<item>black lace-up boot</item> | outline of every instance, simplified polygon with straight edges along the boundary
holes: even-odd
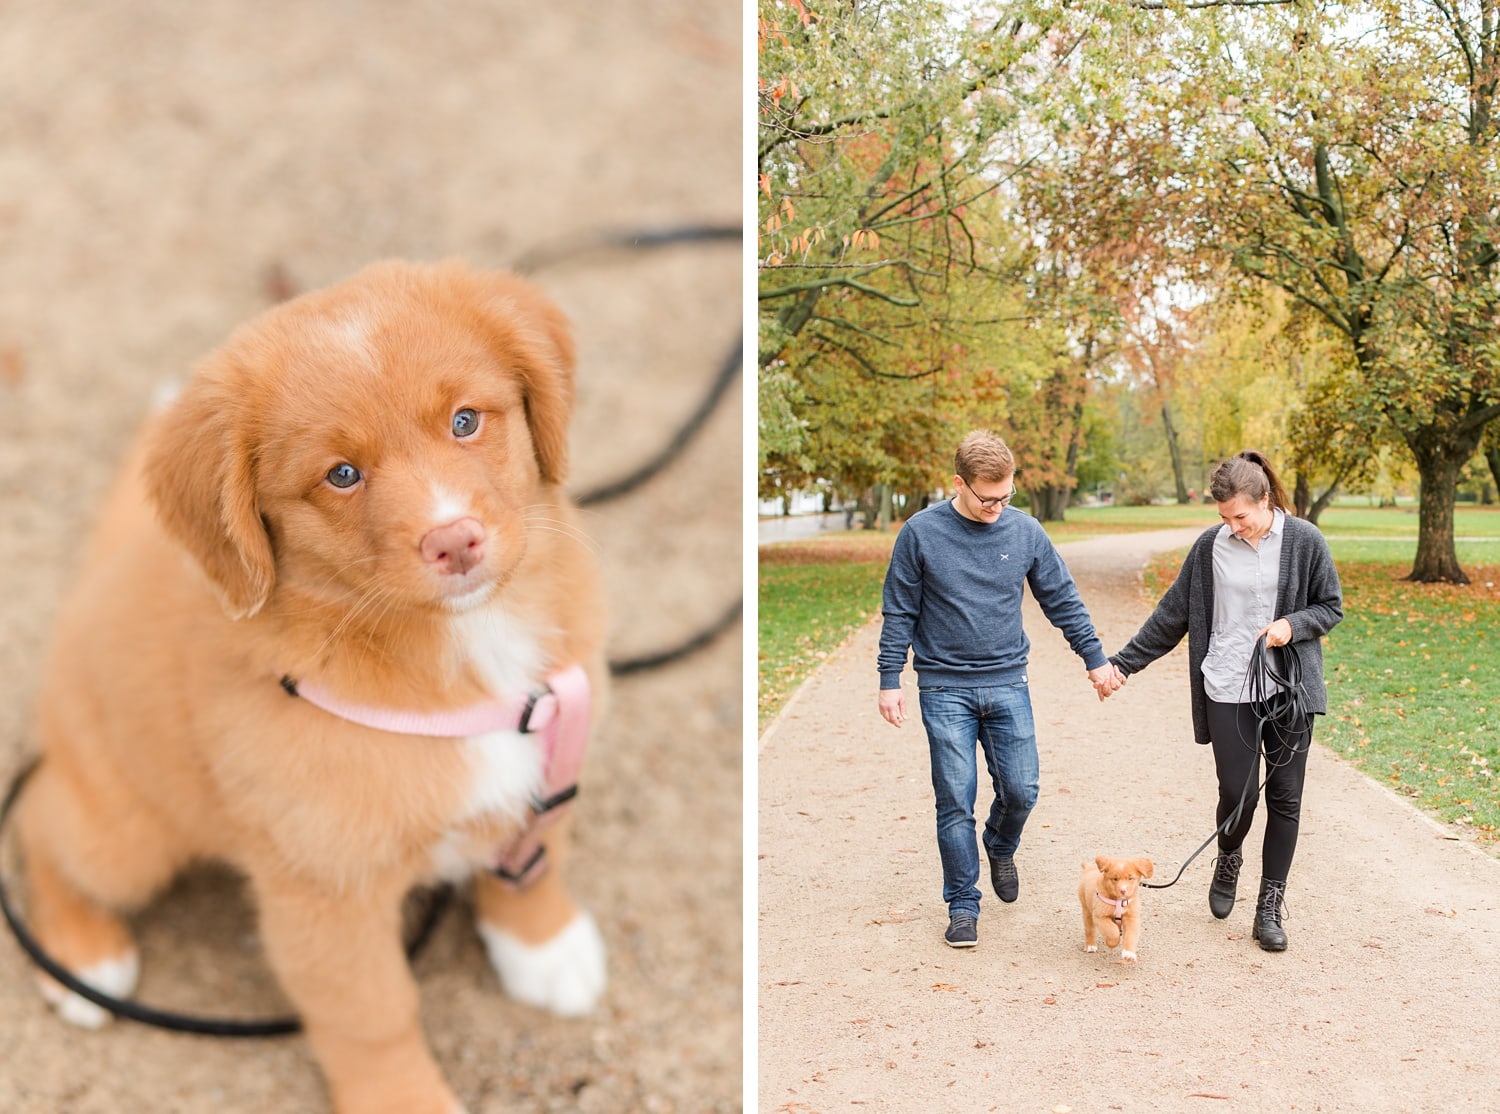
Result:
[[[1221,851],[1214,864],[1214,873],[1209,890],[1209,907],[1214,918],[1223,919],[1228,917],[1235,903],[1237,894],[1237,882],[1242,862],[1242,855],[1239,847],[1231,851]]]
[[[1274,952],[1284,951],[1287,947],[1287,937],[1283,928],[1285,881],[1262,879],[1252,934],[1263,950]]]

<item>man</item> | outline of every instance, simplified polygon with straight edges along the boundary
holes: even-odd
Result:
[[[881,716],[898,728],[907,716],[900,679],[910,647],[918,679],[920,707],[929,743],[940,855],[950,920],[945,939],[953,948],[976,945],[980,897],[974,811],[977,789],[975,742],[982,748],[995,793],[983,834],[993,888],[1002,902],[1015,902],[1020,888],[1014,858],[1025,822],[1038,796],[1039,764],[1026,673],[1029,642],[1020,624],[1023,582],[1084,663],[1101,701],[1122,683],[1107,659],[1068,569],[1038,522],[1018,511],[1005,512],[1015,493],[1015,461],[1003,441],[991,431],[969,433],[955,453],[955,497],[914,514],[899,533],[884,584],[883,625],[878,660]]]

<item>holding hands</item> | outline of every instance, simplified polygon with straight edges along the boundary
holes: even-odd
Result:
[[[1112,662],[1089,671],[1087,675],[1094,687],[1099,700],[1104,700],[1125,685],[1127,678]]]

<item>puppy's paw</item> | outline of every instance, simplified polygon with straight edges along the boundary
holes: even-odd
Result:
[[[1095,953],[1099,950],[1097,944],[1089,944],[1084,947],[1085,953]]]
[[[139,976],[139,955],[133,948],[120,956],[96,963],[74,973],[78,980],[97,990],[116,998],[127,998],[135,989]],[[45,976],[39,976],[38,985],[44,998],[65,1022],[85,1029],[98,1030],[111,1020],[112,1015],[100,1006],[67,989]]]
[[[1129,951],[1124,951],[1116,962],[1119,964],[1134,964],[1136,961],[1136,953]]]
[[[592,1009],[604,991],[607,979],[604,941],[592,917],[581,911],[566,927],[551,940],[539,945],[529,945],[508,933],[482,921],[479,926],[490,960],[508,994],[519,1000],[551,1011],[561,1016],[580,1016]]]

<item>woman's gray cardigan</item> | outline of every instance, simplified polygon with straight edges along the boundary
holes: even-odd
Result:
[[[1288,619],[1294,635],[1290,647],[1300,659],[1305,706],[1310,713],[1323,714],[1328,710],[1320,639],[1343,618],[1341,586],[1328,546],[1317,526],[1290,515],[1285,516],[1275,617]],[[1210,643],[1213,609],[1213,543],[1222,526],[1213,526],[1192,545],[1177,578],[1134,638],[1110,659],[1127,675],[1138,672],[1176,647],[1184,635],[1188,636],[1192,716],[1196,742],[1208,744],[1207,699],[1201,667]]]

